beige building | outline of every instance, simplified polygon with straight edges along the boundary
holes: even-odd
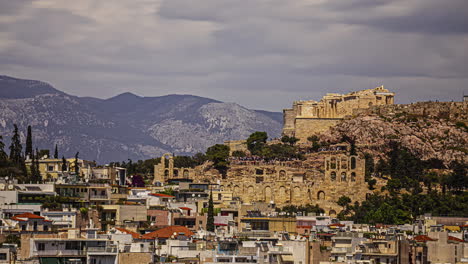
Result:
[[[382,86],[379,87],[345,94],[328,93],[319,101],[310,100],[304,101],[295,101],[292,108],[283,110],[284,125],[283,130],[283,135],[292,136],[300,139],[300,142],[306,142],[307,138],[311,135],[325,131],[330,127],[335,125],[342,119],[353,114],[356,110],[369,108],[373,106],[384,105],[389,105],[394,103],[394,94]]]

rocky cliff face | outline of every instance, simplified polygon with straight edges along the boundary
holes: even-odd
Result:
[[[427,102],[408,105],[396,105],[384,107],[378,107],[364,111],[353,118],[345,120],[320,136],[321,140],[333,142],[339,142],[342,137],[346,135],[356,140],[356,144],[368,152],[378,155],[387,149],[391,140],[396,140],[409,149],[424,160],[434,158],[442,160],[447,164],[454,160],[457,160],[468,163],[468,131],[466,126],[468,118],[467,103],[460,102],[456,103],[447,103]]]
[[[0,133],[8,143],[14,122],[25,133],[27,125],[33,125],[33,141],[40,148],[53,149],[57,143],[60,155],[70,156],[79,151],[82,158],[101,162],[145,159],[155,157],[167,152],[179,154],[192,154],[205,151],[208,146],[228,140],[243,139],[255,131],[266,131],[271,137],[279,137],[282,125],[279,120],[281,113],[274,113],[250,110],[236,104],[219,102],[211,99],[188,95],[171,95],[159,97],[142,97],[127,93],[105,100],[94,98],[82,98],[69,95],[55,89],[44,82],[18,79],[0,75]]]

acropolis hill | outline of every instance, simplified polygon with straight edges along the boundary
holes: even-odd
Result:
[[[346,94],[328,93],[319,101],[310,100],[304,101],[295,101],[292,108],[283,110],[284,125],[283,130],[283,135],[297,137],[302,143],[307,141],[307,137],[327,130],[338,123],[347,116],[353,115],[357,111],[374,106],[386,105],[390,105],[394,103],[394,93],[384,88],[384,85],[376,88],[363,90]]]

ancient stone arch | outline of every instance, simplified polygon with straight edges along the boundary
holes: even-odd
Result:
[[[330,161],[331,161],[331,162],[330,168],[332,169],[336,169],[337,168],[336,163],[336,158],[334,157],[332,157]]]
[[[186,168],[183,172],[183,177],[185,178],[189,178],[189,170],[187,169]]]
[[[354,182],[356,181],[356,174],[357,173],[353,172],[351,174],[351,181]]]
[[[347,167],[348,163],[348,159],[346,157],[342,157],[341,160],[341,169],[346,170],[348,166]]]
[[[325,200],[325,192],[323,191],[319,191],[317,194],[317,200]]]
[[[286,180],[286,171],[284,170],[280,170],[279,173],[279,180]]]
[[[255,193],[254,188],[253,186],[249,186],[247,189],[248,199],[249,202],[254,201],[255,197]]]
[[[267,203],[271,202],[269,201],[274,201],[273,198],[272,191],[271,187],[267,186],[266,188],[265,186],[264,193],[264,201]]]
[[[341,180],[342,182],[346,182],[347,180],[346,172],[342,172],[341,175]]]
[[[153,185],[156,181],[160,181],[162,182],[174,176],[174,160],[172,154],[168,153],[166,153],[162,155],[160,159],[160,163],[154,166],[154,176]],[[166,157],[168,158],[169,162],[168,167],[166,167]]]
[[[354,157],[351,157],[351,166],[350,166],[352,170],[356,169],[356,157],[352,156]]]
[[[235,185],[233,189],[233,194],[235,195],[239,195],[241,192],[241,188],[237,185]]]
[[[278,203],[285,203],[288,199],[286,189],[286,187],[282,186],[280,187],[279,188],[278,195],[278,199],[276,199],[280,202]]]
[[[295,203],[300,203],[302,199],[301,191],[300,187],[296,186],[292,189],[292,201]]]
[[[336,172],[334,171],[332,171],[330,175],[331,180],[334,181],[336,180]]]

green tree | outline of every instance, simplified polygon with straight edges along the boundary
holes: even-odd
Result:
[[[215,231],[214,218],[214,207],[212,193],[210,190],[210,195],[208,205],[208,211],[206,228],[208,232],[209,231],[213,232]]]
[[[10,147],[10,159],[16,166],[20,166],[22,161],[22,146],[20,142],[20,136],[18,130],[18,128],[16,124],[14,124],[14,129]]]
[[[64,156],[62,158],[61,171],[63,172],[67,170],[67,162]]]
[[[348,206],[351,202],[351,199],[349,197],[342,195],[344,196],[339,197],[338,202],[337,200],[337,204],[343,207],[344,208]]]
[[[370,180],[374,171],[374,160],[371,154],[367,153],[364,154],[365,162],[365,180],[368,181]]]
[[[0,134],[0,167],[6,166],[6,165],[8,161],[8,157],[4,150],[5,144],[4,146],[3,138]]]
[[[257,132],[252,133],[247,140],[247,147],[251,154],[256,155],[261,155],[262,150],[268,138],[268,136],[266,132],[261,132],[257,131]]]
[[[216,144],[216,145],[209,147],[206,152],[206,157],[214,163],[214,167],[221,173],[222,173],[224,176],[227,171],[227,170],[229,163],[228,161],[230,149],[229,146],[228,146],[221,144]]]
[[[27,129],[26,145],[25,150],[25,154],[26,158],[27,156],[31,157],[33,155],[33,151],[32,134],[32,129],[30,125],[29,125]]]
[[[292,146],[292,145],[296,144],[299,140],[298,138],[294,137],[290,137],[286,135],[282,137],[281,140],[284,144],[288,144]]]
[[[55,144],[54,157],[54,159],[58,159],[58,148],[57,144]]]
[[[75,155],[75,159],[74,163],[75,169],[74,167],[75,171],[75,174],[78,175],[79,175],[79,166],[78,161],[79,153],[78,151]]]
[[[35,173],[36,174],[32,175],[34,183],[35,182],[40,182],[42,179],[40,172],[39,163],[39,157],[40,153],[36,147],[35,161],[31,162],[34,164],[35,168]]]
[[[246,153],[245,152],[240,150],[235,150],[237,151],[233,151],[232,156],[235,157],[246,157]]]

